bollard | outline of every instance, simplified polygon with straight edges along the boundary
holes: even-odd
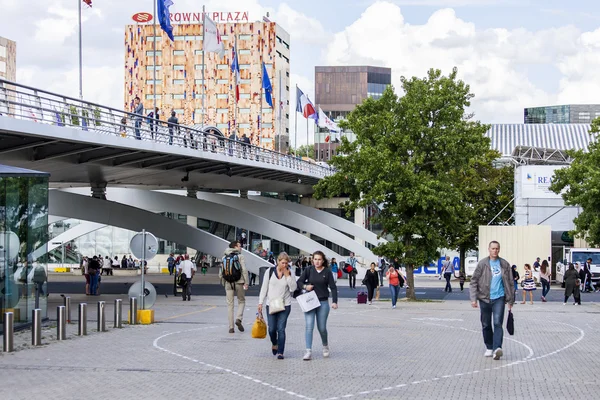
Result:
[[[41,328],[42,322],[41,324],[42,309],[33,309],[32,312],[32,346],[40,346],[42,343],[42,332]]]
[[[57,340],[61,341],[66,339],[66,319],[65,306],[57,306]]]
[[[68,297],[64,297],[64,303],[66,316],[66,320],[67,324],[70,324],[71,322],[71,298],[67,296]]]
[[[14,316],[13,312],[5,312],[4,314],[3,345],[3,352],[14,352]]]
[[[79,306],[79,313],[78,330],[78,334],[79,336],[83,336],[87,335],[87,304],[85,303],[80,303]]]
[[[98,301],[98,315],[97,330],[100,332],[104,332],[106,331],[105,310],[105,301]]]
[[[120,299],[115,299],[114,310],[114,328],[122,328],[122,300]]]
[[[130,325],[133,325],[137,324],[137,298],[135,297],[130,297],[130,309],[129,313],[130,313],[129,321]]]

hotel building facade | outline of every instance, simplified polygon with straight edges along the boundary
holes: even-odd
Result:
[[[224,44],[225,54],[221,57],[215,53],[206,53],[203,60],[203,35],[202,19],[197,17],[198,23],[172,23],[175,41],[171,41],[158,25],[156,39],[153,25],[140,23],[125,26],[125,110],[131,110],[134,98],[138,95],[143,102],[146,115],[153,109],[154,93],[156,87],[156,102],[162,120],[166,120],[172,111],[176,111],[180,124],[191,125],[215,126],[227,137],[235,130],[238,138],[245,134],[253,144],[264,148],[286,152],[289,146],[290,37],[288,33],[275,23],[266,21],[222,23],[216,24]],[[235,89],[235,75],[231,70],[232,47],[236,43],[240,73],[239,87],[240,99],[236,104]],[[272,87],[273,107],[268,105],[262,87],[262,62],[265,63]],[[154,65],[154,46],[156,42],[156,65]],[[204,114],[202,103],[204,92]],[[204,69],[204,83],[201,77]],[[156,68],[156,81],[153,77]]]

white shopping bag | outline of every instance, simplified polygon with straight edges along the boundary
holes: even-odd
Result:
[[[319,299],[314,291],[309,291],[295,298],[303,312],[307,312],[319,307],[321,306]]]

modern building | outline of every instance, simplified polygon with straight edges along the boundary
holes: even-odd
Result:
[[[574,104],[570,105],[562,105],[524,108],[524,124],[588,124],[596,118],[600,116],[600,104]]]
[[[357,105],[362,103],[367,98],[379,99],[387,86],[391,84],[391,68],[364,66],[315,66],[315,104],[322,109],[325,114],[335,121],[345,118]],[[317,161],[326,161],[336,154],[339,143],[339,135],[330,135],[328,130],[320,128],[315,134],[315,154]],[[346,135],[352,133],[342,133]]]
[[[215,53],[205,53],[203,65],[203,33],[201,13],[199,18],[187,18],[187,23],[178,23],[172,13],[174,41],[170,40],[159,27],[155,38],[153,25],[140,23],[125,26],[125,109],[131,109],[135,97],[140,96],[147,114],[152,110],[156,88],[156,103],[164,120],[174,110],[180,122],[186,125],[202,124],[215,126],[227,137],[235,130],[239,138],[245,133],[254,145],[277,150],[281,140],[281,151],[287,151],[289,142],[290,35],[274,22],[261,21],[251,22],[217,23],[217,28],[224,44],[225,54],[221,57]],[[273,108],[267,104],[262,87],[262,65],[264,61],[272,87]],[[240,99],[236,102],[235,74],[231,70],[232,47],[236,44],[240,73],[239,87]],[[156,43],[156,65],[154,65],[154,47]]]
[[[10,40],[2,37],[0,37],[0,78],[5,79],[11,81],[16,81],[16,42]]]

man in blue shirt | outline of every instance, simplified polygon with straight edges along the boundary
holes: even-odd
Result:
[[[473,274],[470,285],[470,296],[473,309],[480,306],[483,337],[486,348],[485,357],[493,357],[495,361],[502,357],[503,326],[505,303],[511,311],[515,298],[515,293],[511,267],[507,261],[499,257],[500,245],[497,241],[491,241],[488,248],[489,256],[479,262]]]

